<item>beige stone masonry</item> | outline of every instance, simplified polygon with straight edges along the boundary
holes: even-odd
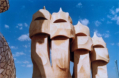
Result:
[[[13,57],[11,51],[7,42],[4,37],[3,37],[1,33],[0,34],[0,78],[16,78],[16,70]]]

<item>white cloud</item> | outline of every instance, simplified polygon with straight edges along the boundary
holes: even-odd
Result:
[[[87,26],[89,24],[89,20],[85,18],[86,19],[81,19],[80,21],[82,24]]]
[[[22,30],[22,27],[18,28],[21,30]]]
[[[107,21],[107,24],[111,24],[112,22],[111,21]]]
[[[94,30],[94,33],[95,31],[98,37],[103,37],[108,38],[110,36],[109,31],[107,31],[103,34],[99,33],[98,30]]]
[[[29,64],[25,67],[32,67],[34,65],[31,64]]]
[[[106,32],[109,33],[108,29]]]
[[[96,35],[99,37],[102,37],[102,34],[99,33],[98,30],[94,30],[95,33],[96,31]]]
[[[23,63],[28,64],[30,62],[28,61],[23,61]]]
[[[114,43],[111,43],[111,45],[114,45]]]
[[[117,34],[119,34],[119,32],[114,33]]]
[[[16,27],[17,28],[21,30],[24,28],[22,27],[28,27],[28,24],[26,23],[18,23]]]
[[[16,60],[16,58],[13,59]]]
[[[21,23],[19,23],[18,26],[23,26],[23,24]]]
[[[116,15],[115,15],[110,19],[113,20],[117,20],[118,16]]]
[[[20,65],[23,67],[25,67],[25,65]]]
[[[17,49],[19,47],[11,46],[9,47],[12,49]]]
[[[23,26],[23,24],[21,23],[19,23],[18,26]]]
[[[18,39],[20,41],[29,41],[30,40],[29,35],[30,34],[25,34],[21,35]]]
[[[110,37],[110,32],[108,30],[102,35],[106,38]]]
[[[107,38],[110,36],[110,35],[106,33],[107,34],[103,34],[104,37]]]
[[[111,14],[115,15],[113,14],[115,14],[115,11],[111,9],[110,10]]]
[[[102,23],[97,20],[96,22],[95,20],[95,25],[98,26]]]
[[[21,63],[23,62],[17,61],[14,62],[17,63]]]
[[[98,37],[102,37],[102,34],[98,33],[97,34]]]
[[[23,47],[27,48],[28,46],[27,45],[23,45]]]
[[[26,23],[24,23],[25,27],[28,27],[28,24]]]
[[[111,19],[111,16],[109,15],[106,16]]]
[[[18,28],[18,26],[15,27]]]
[[[76,7],[81,8],[82,8],[82,3],[81,2],[77,4]]]
[[[10,26],[5,24],[5,28],[10,28],[8,27]]]
[[[32,67],[34,65],[26,63],[20,66],[24,67]]]
[[[119,8],[114,9],[116,10],[112,9],[110,9],[111,15],[107,15],[107,17],[114,21],[116,21],[116,24],[119,25],[119,18],[118,14],[119,12]]]
[[[119,25],[119,15],[117,18],[117,25]]]
[[[104,21],[105,19],[106,18],[102,18],[101,21]]]
[[[16,52],[16,53],[12,55],[15,57],[19,57],[17,56],[25,55],[25,53],[21,52]]]
[[[116,44],[119,46],[119,43]]]
[[[116,13],[118,13],[119,12],[119,8],[116,8]]]

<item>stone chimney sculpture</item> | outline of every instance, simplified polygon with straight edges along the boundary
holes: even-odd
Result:
[[[50,57],[50,53],[49,44],[50,46],[49,40],[50,30],[49,25],[50,27],[50,21],[51,15],[45,8],[44,6],[44,9],[41,9],[34,14],[33,17],[30,27],[29,33],[30,31],[31,45],[31,56],[33,64],[33,74],[32,78],[53,78],[52,75],[52,71],[49,58],[50,58],[49,55]]]
[[[107,50],[105,42],[102,39],[95,36],[91,39],[90,35],[90,31],[88,27],[84,25],[82,25],[79,21],[77,25],[73,26],[71,17],[70,17],[68,12],[63,12],[61,8],[60,8],[59,12],[50,14],[45,8],[41,9],[33,15],[33,18],[30,27],[29,31],[31,40],[31,57],[33,64],[33,73],[32,78],[90,78],[91,70],[92,68],[92,77],[95,78],[107,78],[107,70],[106,65],[109,61],[108,51]],[[74,76],[71,76],[70,71],[70,61],[74,62]],[[50,59],[52,59],[52,66],[50,63]],[[101,73],[105,73],[105,75],[103,74],[105,76],[101,76]],[[50,58],[50,54],[51,52],[51,56]]]
[[[109,56],[108,51],[106,47],[106,44],[102,38],[103,37],[97,37],[96,33],[94,33],[94,35],[92,39],[93,43],[93,47],[94,49],[92,53],[91,54],[92,68],[92,77],[95,78],[108,78],[107,71],[107,66],[106,65],[109,61]]]
[[[83,25],[79,22],[78,23],[78,24],[74,26],[75,28],[75,39],[72,45],[72,52],[74,52],[74,77],[77,78],[90,78],[90,68],[91,70],[90,65],[91,67],[90,62],[90,54],[89,54],[91,50],[92,52],[92,41],[90,37],[89,27],[88,29],[88,27]]]
[[[69,15],[69,13],[63,12],[61,8],[60,9],[58,13],[53,13],[52,16],[50,24],[50,32],[51,46],[52,62],[52,69],[53,67],[55,77],[53,78],[71,78],[69,77],[70,75],[69,76],[70,68],[69,70],[70,63],[70,49],[71,39],[74,39],[74,29],[72,23],[72,21]]]

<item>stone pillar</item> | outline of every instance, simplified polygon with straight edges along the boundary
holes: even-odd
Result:
[[[103,41],[102,37],[97,37],[95,32],[94,35],[92,39],[93,43],[93,47],[94,49],[92,53],[91,54],[92,68],[92,78],[108,78],[107,70],[107,66],[106,65],[109,61],[109,56],[108,51],[106,47],[106,43]]]
[[[89,28],[88,27],[83,25],[79,22],[78,23],[78,24],[74,26],[75,28],[75,40],[73,41],[72,48],[72,52],[74,52],[74,77],[77,78],[90,78],[90,70],[91,72],[90,68],[91,70],[90,61],[89,52],[92,51],[92,41],[90,37]]]
[[[53,78],[71,78],[69,66],[70,66],[70,45],[71,39],[74,39],[74,29],[72,23],[72,21],[69,15],[69,13],[63,12],[61,8],[60,9],[58,13],[53,13],[52,16],[50,24],[50,31],[51,45],[52,59],[52,63],[53,73],[55,77]]]
[[[0,34],[0,78],[16,78],[16,70],[13,57],[11,51],[7,42],[1,33]]]
[[[50,46],[49,39],[49,28],[51,15],[45,8],[44,6],[44,9],[41,9],[33,15],[33,17],[30,27],[29,34],[30,32],[31,44],[31,56],[33,64],[33,74],[32,78],[53,78],[52,73],[53,75],[52,71],[49,58],[50,58],[49,55],[50,57],[50,53],[49,46],[50,48],[49,44]]]

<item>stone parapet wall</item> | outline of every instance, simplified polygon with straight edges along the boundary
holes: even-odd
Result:
[[[1,13],[9,9],[9,4],[8,0],[0,0],[0,13]]]

